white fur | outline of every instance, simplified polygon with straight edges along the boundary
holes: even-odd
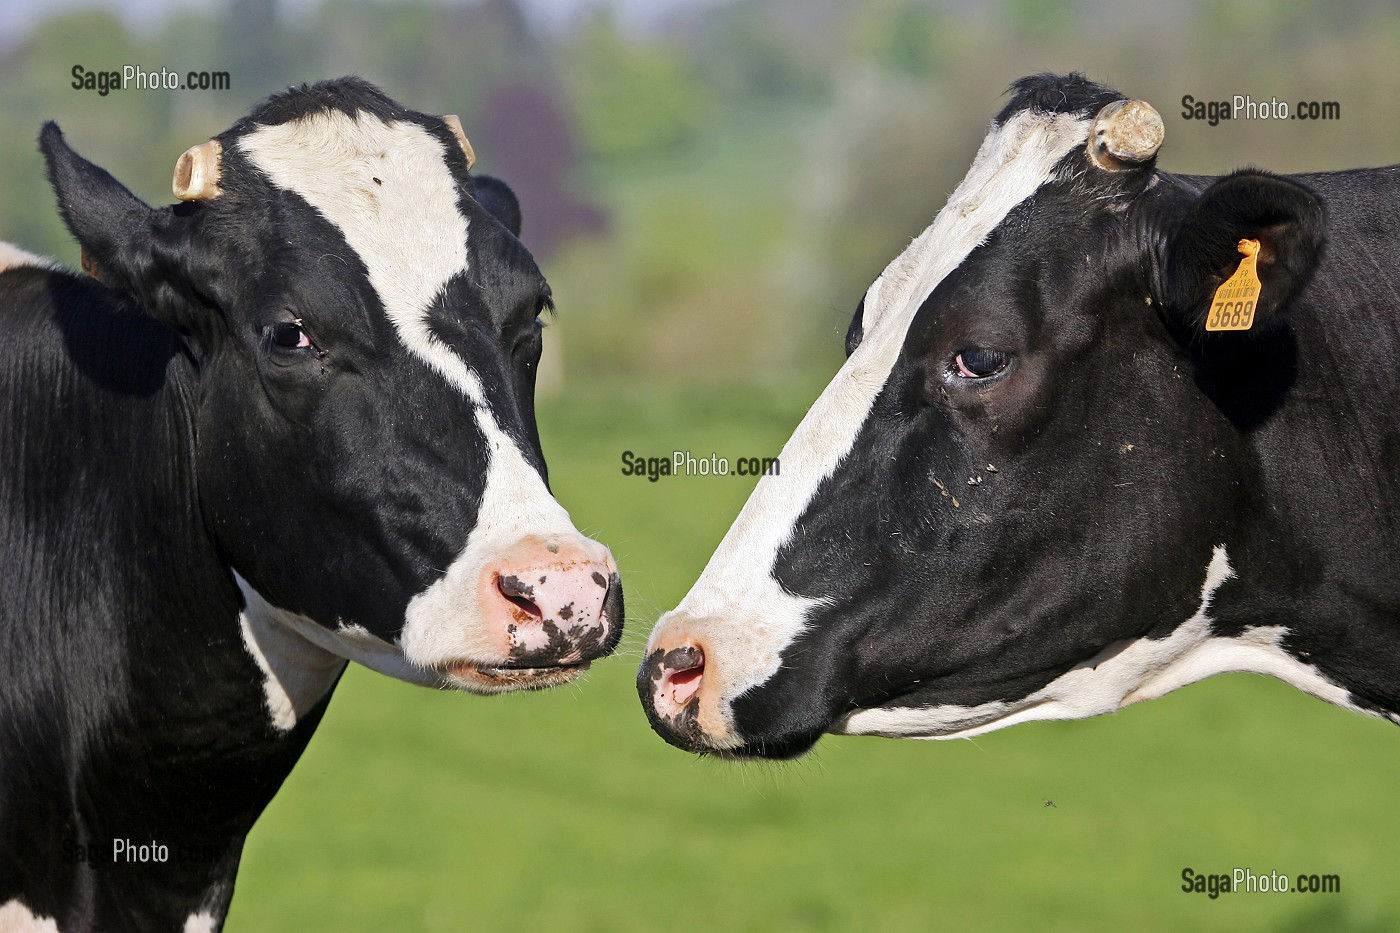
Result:
[[[220,927],[219,920],[206,910],[188,916],[183,927],[182,933],[217,933]]]
[[[272,605],[235,571],[235,578],[247,604],[239,619],[246,647],[264,674],[264,692],[270,719],[277,730],[286,732],[330,691],[349,659],[387,676],[421,686],[442,687],[448,686],[439,675],[409,661],[399,646],[381,640],[359,625],[340,624],[332,630],[306,617]]]
[[[700,577],[676,610],[662,617],[653,632],[648,651],[672,628],[707,645],[706,679],[717,685],[716,710],[728,735],[717,734],[716,723],[705,723],[711,744],[729,747],[743,742],[733,731],[730,705],[735,697],[770,678],[779,668],[781,651],[801,633],[813,601],[785,593],[772,575],[775,558],[820,485],[852,449],[858,433],[893,368],[913,316],[935,287],[987,238],[1013,208],[1033,195],[1050,177],[1057,161],[1087,140],[1090,121],[1071,115],[1051,115],[1026,111],[988,133],[968,173],[929,228],[877,278],[865,298],[864,339],[811,408],[780,454],[782,475],[762,478]]]
[[[0,241],[0,273],[16,267],[29,266],[45,269],[56,269],[60,268],[57,263],[27,251],[7,242]]]
[[[334,112],[280,125],[262,127],[245,137],[239,145],[278,187],[294,191],[339,228],[368,271],[370,279],[404,346],[476,404],[475,418],[488,446],[490,458],[481,509],[465,547],[440,580],[411,601],[400,643],[411,665],[389,658],[375,645],[368,649],[371,656],[401,670],[465,660],[500,660],[501,650],[489,636],[475,589],[486,563],[525,536],[573,542],[591,553],[607,555],[602,546],[583,538],[512,439],[495,421],[478,377],[457,354],[430,334],[427,312],[446,284],[467,269],[468,221],[458,208],[458,185],[446,165],[444,145],[419,125]]]
[[[291,730],[301,718],[327,694],[344,668],[348,655],[334,653],[308,639],[302,630],[316,623],[271,605],[236,572],[235,579],[244,597],[245,607],[239,619],[245,647],[263,673],[265,700],[273,726],[283,732]]]
[[[0,933],[60,933],[55,919],[36,916],[19,900],[13,899],[0,906]]]
[[[840,734],[865,734],[901,738],[945,739],[970,737],[1028,721],[1084,718],[1118,710],[1130,704],[1159,697],[1178,688],[1222,672],[1243,671],[1269,675],[1335,705],[1358,711],[1348,692],[1286,652],[1280,645],[1288,632],[1280,626],[1253,627],[1232,638],[1211,636],[1210,602],[1219,586],[1234,576],[1225,547],[1217,546],[1207,569],[1197,612],[1163,640],[1141,639],[1114,644],[1022,700],[990,702],[976,706],[900,707],[858,710],[849,714],[830,731]]]
[[[55,919],[37,917],[18,900],[11,900],[0,906],[0,933],[59,933]],[[206,910],[188,916],[183,926],[183,933],[216,933],[220,927],[219,920]]]

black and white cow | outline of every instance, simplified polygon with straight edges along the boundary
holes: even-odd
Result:
[[[56,198],[93,277],[80,277],[9,249],[0,254],[0,590],[0,929],[7,931],[211,931],[222,926],[245,836],[308,742],[349,659],[412,683],[490,694],[568,682],[618,643],[622,619],[621,585],[609,551],[578,532],[548,490],[532,404],[548,285],[516,235],[519,209],[503,183],[469,174],[472,154],[456,120],[412,112],[356,78],[290,89],[178,161],[174,186],[183,203],[153,210],[69,148],[53,123],[40,136]]]
[[[1268,673],[1335,705],[1400,721],[1400,212],[1400,167],[1283,177],[1249,169],[1218,177],[1175,176],[1155,168],[1163,123],[1152,107],[1074,75],[1019,80],[961,183],[932,224],[869,288],[848,334],[848,359],[781,451],[782,475],[763,478],[692,590],[655,628],[637,685],[654,728],[671,743],[690,750],[782,757],[804,753],[826,732],[913,738],[965,737],[1032,720],[1080,718],[1116,710],[1223,671]],[[1257,320],[1249,332],[1209,332],[1203,325],[1215,291],[1241,265],[1245,239],[1259,243]]]

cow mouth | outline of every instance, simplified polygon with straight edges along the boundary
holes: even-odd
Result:
[[[520,690],[542,690],[574,680],[589,668],[589,661],[549,665],[515,665],[508,663],[492,663],[461,661],[442,665],[438,669],[448,685],[473,692],[499,693]]]

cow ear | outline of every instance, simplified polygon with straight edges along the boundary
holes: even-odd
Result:
[[[864,322],[863,323],[864,304],[865,300],[863,296],[848,327],[845,338],[845,353],[848,358],[853,354],[863,340]]]
[[[1288,179],[1257,170],[1241,170],[1218,180],[1196,199],[1168,244],[1164,302],[1167,310],[1195,331],[1203,330],[1215,290],[1237,270],[1243,257],[1239,249],[1241,240],[1259,241],[1256,269],[1260,284],[1253,328],[1266,329],[1282,320],[1284,308],[1313,273],[1325,241],[1325,215],[1321,201],[1309,188]]]
[[[103,169],[82,158],[68,146],[59,127],[51,121],[40,132],[40,146],[62,218],[82,249],[84,270],[111,289],[138,304],[154,316],[188,334],[206,331],[218,316],[205,306],[214,304],[191,284],[200,280],[201,250],[195,231],[199,205],[184,204],[171,208],[151,208]]]
[[[518,200],[510,187],[500,179],[487,175],[477,175],[473,177],[475,198],[482,207],[518,238],[521,232],[522,217]]]

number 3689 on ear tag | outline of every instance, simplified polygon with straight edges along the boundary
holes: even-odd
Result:
[[[1218,287],[1212,299],[1206,322],[1206,331],[1248,331],[1253,325],[1255,310],[1261,287],[1256,268],[1257,257],[1260,247],[1259,240],[1241,239],[1236,247],[1243,257],[1236,271]]]

